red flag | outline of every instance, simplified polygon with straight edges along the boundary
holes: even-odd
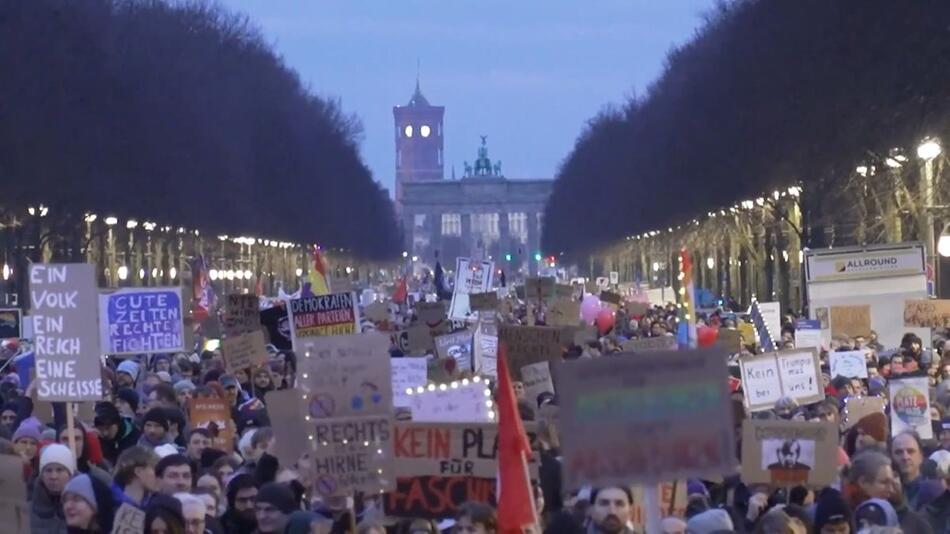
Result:
[[[406,277],[403,277],[398,284],[395,289],[392,297],[392,301],[397,304],[405,304],[408,294],[408,290]]]
[[[537,517],[527,464],[531,449],[517,405],[506,362],[506,345],[500,344],[498,349],[497,368],[498,381],[497,396],[498,421],[498,460],[499,464],[498,483],[498,530],[500,534],[521,534],[524,526],[537,525]]]

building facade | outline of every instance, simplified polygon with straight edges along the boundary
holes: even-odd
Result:
[[[494,162],[488,157],[487,136],[482,136],[474,163],[464,163],[464,174],[461,179],[445,179],[443,155],[444,137],[443,123],[444,107],[430,105],[421,92],[418,84],[408,105],[394,107],[396,138],[396,204],[406,242],[406,250],[415,260],[416,267],[434,266],[437,259],[451,269],[457,257],[486,258],[494,260],[498,268],[506,271],[508,277],[537,273],[541,261],[540,240],[544,208],[553,186],[552,179],[508,179],[502,173],[500,160]]]

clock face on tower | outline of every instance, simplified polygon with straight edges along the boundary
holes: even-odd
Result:
[[[412,137],[413,135],[413,126],[411,125],[406,125],[404,129],[404,133],[406,137]]]
[[[430,127],[427,125],[422,125],[420,128],[420,133],[422,137],[426,138],[430,135],[431,131]]]

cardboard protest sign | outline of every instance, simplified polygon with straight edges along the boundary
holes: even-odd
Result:
[[[658,484],[658,490],[660,517],[677,517],[681,519],[685,518],[687,503],[687,483],[684,479],[676,482],[665,482]],[[646,511],[644,506],[646,500],[643,486],[635,485],[631,489],[633,500],[630,519],[635,528],[635,532],[643,532],[646,527]]]
[[[137,508],[127,503],[122,503],[115,513],[112,534],[140,534],[145,531],[145,511]]]
[[[845,429],[849,429],[859,422],[865,416],[875,413],[881,413],[886,414],[886,403],[885,399],[881,397],[865,396],[851,396],[846,399],[844,413],[844,423]]]
[[[427,376],[429,381],[437,383],[446,383],[462,378],[462,371],[458,366],[458,361],[454,358],[443,358],[433,357],[431,358],[426,358],[427,364]]]
[[[102,394],[99,334],[97,326],[97,291],[95,283],[95,266],[91,264],[31,264],[30,269],[31,320],[34,337],[36,388],[39,399],[53,401],[101,400]]]
[[[521,369],[526,365],[543,361],[556,361],[560,359],[561,353],[561,330],[553,327],[540,327],[501,325],[499,329],[499,342],[506,345],[509,368],[514,371],[513,379],[519,380],[524,378],[521,375]]]
[[[800,320],[796,321],[795,330],[795,344],[796,348],[815,348],[820,349],[823,344],[822,331],[820,320]]]
[[[445,305],[443,301],[437,302],[420,302],[416,304],[415,310],[419,322],[426,325],[430,328],[436,328],[440,324],[447,319]]]
[[[231,423],[231,412],[226,400],[215,398],[195,398],[189,400],[189,408],[190,420],[194,428],[208,428],[212,434],[212,444],[213,448],[227,452],[232,451],[235,437],[233,427]]]
[[[609,271],[609,282],[610,284],[615,286],[619,284],[619,272],[615,271],[611,271],[610,273]]]
[[[175,352],[184,350],[184,333],[181,288],[177,287],[165,288],[127,288],[99,295],[100,339],[102,350],[107,353],[116,355],[147,353]]]
[[[425,324],[415,324],[407,330],[409,353],[413,355],[423,355],[429,352],[435,353],[435,345],[433,336],[430,327]]]
[[[449,319],[461,321],[475,318],[469,304],[469,295],[473,293],[483,293],[491,290],[494,265],[492,261],[479,261],[466,258],[457,258],[456,278],[448,314]]]
[[[495,321],[495,313],[487,312],[481,312],[473,339],[473,355],[475,370],[476,374],[493,378],[496,376],[498,335],[497,328]]]
[[[556,298],[548,307],[546,314],[546,322],[548,326],[574,326],[579,323],[580,313],[580,303],[569,298]]]
[[[308,345],[322,337],[360,333],[360,323],[358,305],[355,293],[347,292],[289,300],[290,324],[294,350],[298,352],[304,352]]]
[[[4,531],[13,534],[30,534],[30,508],[27,498],[26,486],[23,481],[23,462],[19,455],[0,455],[0,513],[3,517]]]
[[[870,305],[860,305],[856,306],[831,306],[830,311],[830,321],[831,333],[833,337],[842,335],[848,337],[869,336],[871,329],[871,324]]]
[[[833,378],[839,376],[850,378],[868,378],[867,359],[866,351],[860,350],[856,351],[838,351],[829,353],[830,375]]]
[[[454,382],[450,384],[431,385],[422,393],[414,393],[410,395],[410,405],[413,422],[455,422],[460,423],[483,422],[490,422],[493,418],[493,414],[486,401],[490,400],[486,383],[480,380]]]
[[[462,504],[473,501],[496,505],[496,478],[480,478],[461,476],[450,477],[430,476],[420,476],[418,477],[401,477],[397,479],[397,486],[395,490],[384,495],[384,510],[386,515],[392,517],[439,519],[456,516]]]
[[[421,423],[413,421],[397,423],[395,427],[395,473],[399,477],[434,476],[460,476],[484,478],[495,478],[497,474],[498,430],[496,423]],[[525,428],[533,448],[537,446],[535,427],[529,423]],[[537,479],[538,460],[535,456],[529,459],[529,472]]]
[[[554,387],[551,372],[550,363],[545,361],[535,363],[526,365],[521,368],[522,381],[525,388],[525,396],[532,404],[536,404],[538,396],[543,392],[554,393]]]
[[[267,360],[267,354],[263,331],[259,329],[257,331],[247,332],[224,338],[221,346],[223,355],[230,371],[259,366]]]
[[[298,389],[287,389],[268,392],[265,397],[266,408],[271,425],[275,435],[275,448],[274,455],[278,458],[280,466],[293,466],[303,454],[311,451],[311,443],[308,438],[308,428],[305,422],[305,418],[307,414],[307,401],[303,398],[304,392]]]
[[[664,336],[632,339],[622,342],[621,347],[624,352],[632,352],[637,353],[676,350],[677,346],[677,340],[675,336],[670,336],[662,335]]]
[[[591,342],[597,341],[598,337],[596,327],[584,325],[582,326],[573,328],[570,334],[573,345],[583,346]],[[562,331],[562,345],[567,342]]]
[[[893,437],[905,431],[916,431],[920,438],[927,440],[934,438],[930,415],[930,402],[928,377],[912,377],[910,378],[892,379],[888,381],[889,395],[891,401],[890,410],[891,432]]]
[[[469,300],[471,311],[497,310],[499,303],[498,296],[496,292],[491,291],[489,292],[469,294]]]
[[[560,404],[560,433],[562,445],[565,490],[575,489],[587,484],[597,486],[634,483],[652,484],[667,480],[715,475],[730,471],[734,465],[734,435],[727,379],[726,354],[720,350],[701,349],[695,350],[648,353],[633,357],[619,357],[566,361],[559,364],[555,374]]]
[[[436,337],[435,340],[436,353],[439,358],[453,358],[456,362],[456,366],[459,372],[473,371],[472,346],[472,332],[467,330]]]
[[[743,437],[741,478],[747,484],[766,484],[789,487],[801,485],[818,488],[832,484],[837,478],[838,427],[832,422],[806,422],[779,420],[760,420],[746,419],[743,423]]]
[[[307,396],[307,409],[316,446],[311,463],[314,473],[314,486],[321,495],[341,495],[355,491],[374,492],[385,491],[395,486],[395,479],[392,474],[392,379],[388,336],[377,332],[352,335],[315,337],[309,355],[302,360],[302,388]]]
[[[933,328],[945,328],[950,327],[950,300],[931,300],[909,300],[905,301],[904,310],[904,327],[910,327]]]
[[[364,308],[364,314],[366,318],[375,323],[378,323],[389,320],[390,316],[389,312],[389,308],[387,304],[382,302],[372,302]]]
[[[525,279],[524,292],[524,298],[530,300],[547,299],[554,298],[555,294],[555,279],[551,277],[530,277]]]
[[[252,294],[229,294],[226,296],[225,309],[223,323],[225,334],[229,336],[235,336],[241,333],[256,331],[260,329],[261,321],[259,300],[257,296]]]
[[[0,308],[0,339],[17,338],[22,337],[22,310],[18,308]]]
[[[406,393],[408,388],[414,390],[417,388],[426,386],[427,382],[427,362],[426,358],[416,357],[404,357],[402,358],[391,358],[391,364],[393,403],[394,407],[400,408],[410,406],[410,395]]]
[[[752,411],[760,411],[774,408],[776,401],[785,396],[795,399],[801,404],[809,404],[824,399],[824,392],[821,378],[820,363],[817,353],[814,349],[795,349],[772,354],[739,359],[746,408]]]

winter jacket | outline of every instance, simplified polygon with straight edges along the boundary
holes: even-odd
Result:
[[[41,480],[37,479],[34,484],[31,496],[30,509],[30,526],[32,534],[67,534],[67,529],[59,496],[53,496],[47,490]]]
[[[100,437],[100,441],[105,459],[114,465],[119,455],[125,450],[137,444],[140,437],[140,432],[136,427],[131,419],[123,417],[121,420],[118,433],[115,440],[109,440]]]
[[[908,507],[906,503],[900,506],[895,508],[903,534],[934,534],[934,531],[922,514],[919,514]]]
[[[950,534],[950,490],[947,490],[939,497],[924,508],[923,515],[931,526],[936,534]]]

